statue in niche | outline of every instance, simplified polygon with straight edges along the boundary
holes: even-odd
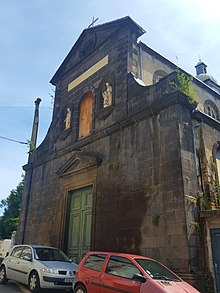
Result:
[[[112,105],[112,87],[110,83],[106,82],[104,87],[104,91],[102,92],[103,100],[103,106],[104,108]]]
[[[66,116],[64,121],[65,125],[65,130],[70,128],[71,120],[71,112],[70,108],[67,108]]]

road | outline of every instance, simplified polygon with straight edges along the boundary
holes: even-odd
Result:
[[[8,281],[8,282],[6,285],[2,285],[1,283],[0,288],[0,292],[3,293],[30,293],[30,291],[22,285],[19,284],[13,281]]]
[[[17,283],[13,281],[7,281],[9,282],[5,285],[0,284],[0,292],[3,293],[30,293],[30,292],[27,287],[21,284]],[[65,293],[63,292],[69,293],[67,292],[71,293],[73,291],[56,290],[43,290],[42,293]]]

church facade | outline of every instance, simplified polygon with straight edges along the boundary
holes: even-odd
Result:
[[[138,39],[145,31],[128,16],[120,19],[84,30],[50,82],[56,87],[52,121],[44,141],[31,152],[28,163],[23,167],[26,173],[19,228],[17,232],[17,243],[30,243],[56,246],[62,249],[77,263],[88,250],[95,250],[125,252],[145,255],[159,260],[188,281],[201,288],[205,276],[209,285],[214,284],[217,293],[220,288],[220,276],[216,264],[220,264],[220,187],[219,183],[220,169],[220,88],[214,78],[207,74],[206,66],[201,60],[196,66],[196,77],[192,77]],[[189,93],[183,87],[183,80],[187,81]]]

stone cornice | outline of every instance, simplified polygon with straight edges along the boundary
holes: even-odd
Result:
[[[95,129],[91,135],[77,142],[73,146],[60,150],[59,150],[52,154],[48,156],[48,155],[38,158],[37,155],[33,161],[33,168],[41,165],[45,163],[63,156],[64,155],[69,154],[82,149],[90,144],[111,134],[115,132],[130,126],[136,123],[154,115],[157,115],[160,111],[173,105],[179,104],[187,108],[191,111],[196,106],[189,104],[188,99],[186,96],[177,92],[173,92],[163,96],[159,99],[154,100],[151,105],[145,107],[139,108],[134,111],[128,112],[127,118],[104,129],[97,131]],[[24,171],[30,168],[28,163],[27,165],[23,166]]]
[[[219,121],[215,119],[203,112],[199,110],[194,110],[192,116],[195,119],[200,122],[202,122],[214,128],[219,131],[220,131],[220,121]]]
[[[203,218],[220,218],[220,209],[215,209],[217,210],[210,210],[200,211],[200,217]]]

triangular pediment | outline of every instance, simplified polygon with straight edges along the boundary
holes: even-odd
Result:
[[[128,16],[123,18],[103,24],[88,28],[83,31],[76,42],[63,62],[53,77],[50,82],[55,85],[60,76],[61,76],[67,72],[92,53],[96,49],[108,39],[116,34],[118,30],[124,27],[128,27],[132,30],[136,32],[137,36],[138,37],[144,33],[145,31],[138,25]]]
[[[92,168],[99,165],[101,162],[101,161],[100,157],[94,155],[88,154],[75,153],[72,157],[61,166],[56,173],[59,177],[63,177],[70,176],[75,173],[82,172]]]

